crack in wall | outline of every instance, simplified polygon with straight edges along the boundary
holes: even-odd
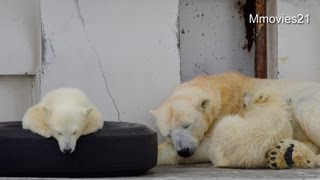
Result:
[[[118,122],[119,120],[121,123],[120,113],[119,109],[116,103],[114,98],[111,93],[109,87],[106,77],[102,68],[102,65],[99,54],[96,49],[95,49],[88,36],[88,34],[86,28],[84,19],[81,13],[80,7],[79,4],[79,0],[74,0],[74,1],[76,8],[78,17],[82,25],[88,44],[95,55],[96,55],[99,66],[99,69],[104,81],[104,84],[107,91],[107,93],[110,98],[115,109],[117,113]]]
[[[179,19],[180,14],[180,10],[179,3],[178,4],[178,10],[176,22],[176,32],[177,46],[178,52],[179,62],[180,60],[179,65],[180,70],[179,68],[180,83],[181,81],[182,83],[182,67],[181,52],[181,45],[180,34],[181,36],[180,31],[180,17]]]
[[[51,60],[55,59],[56,58],[56,54],[52,44],[52,40],[50,38],[49,43],[49,45],[50,49],[53,54],[53,56]]]

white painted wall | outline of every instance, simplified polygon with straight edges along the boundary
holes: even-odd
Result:
[[[31,106],[33,103],[33,78],[29,76],[18,76],[14,75],[16,76],[0,76],[0,107],[1,105],[0,112],[0,122],[3,121],[17,121],[21,120],[23,115],[27,108]]]
[[[230,0],[180,0],[180,26],[181,60],[181,69],[182,81],[187,81],[200,74],[215,74],[222,73],[226,71],[239,71],[248,75],[254,76],[254,56],[255,48],[253,47],[249,53],[247,49],[242,49],[247,44],[244,20],[242,11],[240,7],[246,1]]]
[[[278,79],[278,24],[274,23],[276,24],[267,24],[266,28],[267,30],[267,74],[268,78],[274,79]],[[268,16],[277,16],[277,0],[268,0],[267,3],[267,12],[266,12]]]
[[[41,79],[41,97],[50,90],[63,86],[71,86],[83,89],[93,101],[101,110],[106,121],[127,121],[144,123],[155,130],[154,122],[149,113],[150,109],[158,106],[165,100],[180,81],[180,62],[177,44],[177,28],[176,24],[178,13],[178,0],[140,0],[136,1],[126,0],[111,0],[107,1],[101,0],[62,0],[58,1],[42,0],[41,5],[41,12],[43,32],[43,44],[45,49],[43,56],[43,73]]]
[[[319,36],[320,28],[320,1],[316,0],[307,0],[303,1],[299,0],[277,0],[277,14],[279,15],[284,14],[290,16],[295,16],[300,13],[310,15],[310,24],[298,25],[294,25],[282,24],[278,25],[278,57],[279,79],[294,79],[299,80],[320,81],[320,34]]]
[[[37,7],[38,9],[37,0],[22,1],[18,0],[1,0],[0,3],[0,121],[14,121],[21,120],[26,109],[33,104],[33,100],[34,94],[33,90],[34,84],[34,76],[25,75],[25,73],[31,74],[35,74],[37,70],[37,57],[38,53],[37,34]]]
[[[238,70],[250,75],[254,75],[254,48],[249,52],[243,49],[246,43],[243,18],[236,0],[180,0],[180,6],[177,0],[139,0],[135,1],[125,0],[63,0],[57,1],[41,0],[41,12],[42,24],[38,23],[40,11],[37,0],[22,1],[18,0],[1,0],[0,5],[0,80],[0,115],[1,121],[20,120],[24,112],[33,102],[37,96],[42,96],[49,90],[63,86],[71,86],[83,89],[102,111],[106,121],[126,121],[141,122],[155,129],[154,123],[148,112],[149,109],[159,106],[173,90],[174,86],[180,82],[180,69],[183,82],[200,74],[215,74],[232,70]],[[278,0],[268,3],[276,9],[268,8],[269,13],[292,15],[299,13],[310,14],[311,21],[310,25],[283,25],[273,26],[269,32],[268,37],[273,37],[272,41],[268,41],[268,59],[272,58],[271,68],[275,78],[279,67],[279,79],[319,80],[319,37],[318,33],[320,28],[319,15],[320,1],[314,0],[299,1],[295,0]],[[178,7],[180,7],[181,65],[177,43],[177,25]],[[42,25],[42,58],[40,58],[39,31]]]
[[[28,73],[33,75],[36,71],[37,59],[37,15],[38,11],[37,0],[30,0],[26,1],[16,0],[1,0],[0,3],[0,24],[1,22],[0,31],[0,75],[14,74],[16,75]]]

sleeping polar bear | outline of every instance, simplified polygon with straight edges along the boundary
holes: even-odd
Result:
[[[93,105],[89,99],[81,90],[73,88],[61,88],[52,91],[42,98],[41,102],[36,105],[29,108],[24,115],[22,123],[24,129],[28,129],[35,133],[47,138],[53,136],[58,142],[61,152],[66,153],[72,153],[75,149],[77,139],[82,135],[86,135],[94,132],[103,127],[103,123],[102,116],[99,110]]]
[[[161,134],[166,138],[165,142],[159,145],[158,152],[158,164],[160,165],[211,162],[215,164],[214,159],[210,151],[212,144],[212,140],[214,129],[217,123],[222,117],[233,114],[238,114],[242,117],[245,113],[245,108],[242,108],[243,94],[247,92],[251,94],[267,88],[273,88],[279,96],[292,98],[290,114],[292,117],[291,125],[293,130],[293,138],[282,140],[276,143],[266,155],[267,162],[267,166],[275,168],[285,168],[294,167],[301,168],[310,167],[310,163],[314,162],[319,165],[319,155],[311,160],[303,158],[312,151],[315,155],[319,153],[320,141],[320,84],[309,82],[301,82],[278,80],[270,80],[258,79],[247,77],[238,73],[226,73],[226,74],[210,76],[202,76],[195,79],[177,86],[172,95],[156,110],[151,110]],[[246,156],[254,156],[249,151]],[[236,147],[233,151],[237,151]],[[275,133],[280,133],[275,130]]]

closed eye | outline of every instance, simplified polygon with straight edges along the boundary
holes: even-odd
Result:
[[[172,130],[169,130],[168,134],[165,136],[168,138],[172,137],[171,136]]]
[[[191,123],[187,124],[183,124],[182,128],[185,129],[189,128],[191,125]]]
[[[77,133],[78,132],[73,132],[72,135],[76,135]]]

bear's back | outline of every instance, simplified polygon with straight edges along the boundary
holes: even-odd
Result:
[[[54,90],[45,95],[41,101],[40,104],[46,107],[53,108],[63,105],[68,106],[73,106],[88,107],[92,105],[89,99],[80,89],[74,88],[60,88],[55,90]]]

